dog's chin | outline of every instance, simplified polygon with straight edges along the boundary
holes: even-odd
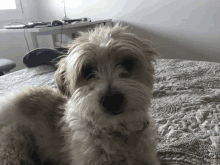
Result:
[[[125,109],[123,113],[116,115],[112,115],[105,110],[99,103],[94,95],[90,96],[92,97],[86,97],[79,99],[82,104],[78,103],[74,104],[74,108],[72,103],[71,105],[72,107],[69,112],[68,116],[71,121],[86,122],[87,127],[86,125],[88,131],[89,131],[93,134],[97,134],[97,135],[101,133],[108,135],[110,135],[116,133],[120,133],[123,135],[129,135],[132,133],[137,132],[144,131],[149,125],[148,115],[144,107],[141,109],[136,109],[129,107],[125,107]],[[76,112],[77,110],[78,109],[83,109],[80,114]],[[89,104],[84,104],[87,103]]]
[[[143,111],[131,111],[130,109],[126,109],[124,113],[123,114],[115,115],[110,115],[107,113],[103,113],[102,116],[98,115],[97,116],[96,121],[94,121],[94,125],[97,129],[100,133],[100,131],[105,134],[109,134],[110,135],[115,133],[119,133],[123,135],[130,135],[131,133],[143,131],[149,126],[149,122],[147,118],[146,113]]]

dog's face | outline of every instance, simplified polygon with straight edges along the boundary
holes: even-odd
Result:
[[[123,134],[128,134],[135,131],[139,131],[146,128],[149,123],[147,112],[150,105],[154,79],[153,75],[154,71],[153,63],[158,54],[148,45],[146,41],[129,32],[119,24],[118,24],[112,28],[101,27],[97,28],[93,31],[86,33],[81,33],[81,36],[74,41],[69,51],[69,55],[62,59],[58,64],[58,69],[55,75],[55,80],[59,89],[63,95],[66,95],[69,99],[67,116],[69,121],[76,122],[80,120],[86,122],[91,128],[93,130],[107,132],[119,132]]]

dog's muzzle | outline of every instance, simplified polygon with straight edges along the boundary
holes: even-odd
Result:
[[[114,91],[110,90],[112,91],[109,90],[105,95],[101,97],[100,102],[103,107],[104,107],[107,112],[108,113],[112,115],[118,115],[124,112],[125,111],[126,101],[125,96],[121,93],[117,91]]]

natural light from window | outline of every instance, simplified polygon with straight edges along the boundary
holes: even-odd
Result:
[[[0,10],[7,10],[12,9],[16,9],[16,5],[15,0],[0,0],[0,5],[1,3],[0,8]]]

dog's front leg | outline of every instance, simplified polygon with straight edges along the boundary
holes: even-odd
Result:
[[[38,161],[40,165],[40,163],[35,152],[34,153],[34,148],[35,142],[34,137],[28,127],[17,123],[14,123],[14,124],[6,126],[1,127],[0,134],[0,165],[35,165]]]

